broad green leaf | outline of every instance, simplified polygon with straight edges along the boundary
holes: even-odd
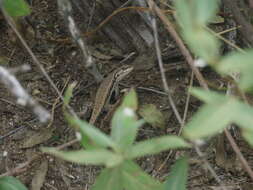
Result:
[[[127,157],[131,159],[147,155],[155,154],[166,150],[178,148],[187,148],[191,146],[187,143],[181,138],[177,136],[162,136],[164,137],[159,137],[148,140],[143,141],[136,144],[127,152]]]
[[[226,102],[220,103],[220,102],[216,104],[207,104],[201,107],[198,112],[197,112],[189,123],[184,127],[183,134],[186,137],[190,139],[197,139],[206,137],[211,136],[218,133],[224,129],[227,125],[231,123],[231,116],[235,114],[231,112],[235,111],[234,110],[233,105],[234,107],[233,102],[229,101],[224,101]]]
[[[211,0],[213,1],[207,0],[194,0],[192,1],[186,1],[189,2],[193,2],[193,6],[192,6],[194,10],[192,10],[194,15],[194,17],[196,20],[197,24],[201,25],[205,25],[210,22],[213,18],[215,18],[217,12],[219,7],[219,0]]]
[[[221,106],[227,102],[229,102],[229,112],[226,112],[226,116],[231,118],[229,123],[234,123],[238,124],[242,128],[243,128],[247,130],[253,130],[253,120],[252,116],[253,114],[253,107],[246,104],[232,97],[229,97],[219,93],[212,91],[208,91],[202,90],[199,88],[194,88],[190,90],[192,94],[197,97],[203,101],[207,102],[209,105],[212,104],[218,104]],[[217,110],[219,107],[218,105]]]
[[[169,176],[168,175],[167,179],[165,183],[165,187],[164,190],[186,190],[187,177],[188,167],[187,158],[184,157],[177,160],[175,164],[173,166]]]
[[[216,63],[219,57],[219,49],[220,45],[218,40],[212,34],[207,31],[202,27],[197,28],[199,29],[193,30],[189,30],[185,29],[182,34],[188,45],[195,54],[209,63]]]
[[[15,17],[26,16],[30,14],[31,12],[31,11],[27,3],[25,2],[27,1],[21,0],[4,0],[3,2],[3,6],[5,10],[10,16]]]
[[[134,110],[136,110],[138,106],[138,100],[137,95],[134,89],[131,89],[129,93],[125,96],[121,105],[122,107],[126,107],[130,108]]]
[[[88,149],[91,149],[97,147],[103,148],[110,147],[116,150],[118,149],[117,146],[110,137],[103,133],[98,129],[92,126],[85,121],[83,121],[77,118],[75,118],[69,115],[65,114],[66,116],[66,118],[70,125],[75,126],[76,129],[81,132],[82,138],[82,142],[84,147]]]
[[[176,10],[176,17],[179,24],[180,22],[180,27],[183,27],[183,30],[192,30],[193,26],[193,17],[191,9],[192,9],[192,6],[189,5],[188,1],[182,0],[176,0],[178,1],[174,1]]]
[[[123,190],[123,186],[122,171],[121,166],[114,168],[107,168],[103,170],[97,178],[94,185],[92,186],[91,190]]]
[[[213,1],[207,0],[200,0],[202,1],[196,0],[190,0],[192,1],[184,0],[176,0],[178,1],[174,1],[176,10],[177,18],[180,22],[184,28],[188,29],[193,28],[197,26],[203,26],[207,24],[209,22],[216,16],[216,13],[218,10],[220,0],[211,0]]]
[[[206,137],[211,136],[218,133],[228,126],[229,124],[233,123],[238,124],[242,129],[249,130],[253,131],[253,108],[250,106],[232,97],[225,96],[215,92],[201,90],[199,89],[193,89],[192,93],[199,98],[208,103],[202,106],[192,119],[184,128],[183,132],[184,136],[190,139],[197,139]]]
[[[145,122],[142,120],[137,121],[137,117],[133,109],[126,107],[120,106],[115,113],[112,120],[112,127],[111,136],[114,142],[120,147],[121,151],[125,150],[131,146],[135,140],[137,133],[138,128]]]
[[[221,103],[225,101],[227,101],[228,97],[223,94],[212,91],[207,91],[200,88],[195,88],[197,87],[190,89],[190,93],[201,100],[207,103],[219,103],[219,102]]]
[[[42,151],[53,155],[60,158],[64,159],[64,160],[80,164],[84,164],[99,165],[104,165],[108,167],[112,167],[117,165],[121,163],[123,158],[121,156],[114,153],[108,150],[104,149],[88,150],[70,151],[66,152],[64,151],[60,151],[55,148],[42,148]]]
[[[242,89],[247,90],[253,87],[253,75],[252,77],[253,69],[253,49],[250,49],[246,51],[246,53],[234,52],[229,54],[222,59],[219,63],[216,68],[220,73],[229,75],[232,73],[240,73],[239,85]]]
[[[140,116],[142,116],[144,120],[152,126],[156,128],[164,128],[165,126],[165,119],[161,111],[157,109],[157,107],[153,104],[146,104],[142,106],[141,106],[138,112]]]
[[[244,130],[246,129],[242,130],[242,134],[245,140],[252,146],[253,146],[253,130]]]
[[[218,9],[218,0],[208,1],[210,0],[193,0],[189,1],[185,0],[176,0],[175,3],[176,10],[178,23],[180,23],[180,27],[182,28],[182,35],[185,40],[192,51],[198,56],[202,58],[206,61],[210,63],[214,63],[218,60],[219,56],[219,43],[217,39],[205,30],[206,25],[214,18],[216,13]]]
[[[19,180],[11,176],[4,176],[6,177],[1,177],[0,180],[0,190],[28,190]]]
[[[142,170],[138,165],[131,161],[127,161],[125,162],[124,162],[122,168],[123,166],[122,174],[123,172],[123,180],[124,190],[162,190],[162,184],[161,184],[157,181],[144,172]]]
[[[234,115],[231,120],[242,128],[246,130],[253,131],[253,107],[246,104],[235,99],[234,98],[235,104],[235,111],[236,111]]]

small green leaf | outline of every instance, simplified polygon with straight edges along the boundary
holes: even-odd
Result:
[[[159,137],[148,140],[143,141],[138,143],[131,148],[127,154],[127,157],[131,159],[143,156],[154,154],[167,150],[171,149],[180,148],[188,148],[191,146],[187,143],[181,138],[177,136],[162,136],[164,137]]]
[[[15,17],[27,16],[28,15],[32,12],[31,11],[27,3],[23,0],[4,0],[3,2],[3,6],[5,10],[10,16]]]
[[[117,165],[121,163],[123,158],[121,156],[114,153],[108,150],[104,149],[88,150],[70,151],[66,152],[64,151],[60,151],[55,148],[42,148],[42,151],[53,155],[60,158],[64,159],[64,160],[80,164],[84,164],[99,165],[104,165],[108,167],[112,167]]]
[[[82,143],[84,147],[88,149],[97,148],[103,148],[110,147],[117,151],[118,147],[112,140],[112,139],[98,129],[92,126],[85,121],[83,121],[77,118],[75,118],[67,114],[65,114],[66,118],[70,125],[75,126],[76,129],[81,132],[82,138]]]
[[[69,85],[64,95],[64,106],[68,105],[70,102],[71,97],[72,99],[73,94],[73,90],[75,87],[77,83],[75,82],[73,82],[73,83]]]
[[[122,107],[126,107],[130,108],[134,110],[136,110],[138,106],[138,100],[137,95],[134,89],[132,88],[129,93],[125,96],[121,105]]]
[[[221,24],[225,22],[225,21],[224,17],[217,15],[209,22],[212,24]]]
[[[122,171],[121,166],[119,166],[115,168],[107,168],[103,170],[97,178],[94,185],[92,186],[91,190],[123,190],[123,186]]]
[[[165,183],[165,187],[164,190],[186,190],[186,186],[187,178],[188,167],[187,158],[184,157],[177,160],[175,164],[173,166],[169,176],[168,177]]]
[[[144,172],[142,170],[138,165],[131,161],[127,161],[123,163],[123,171],[122,169],[123,176],[124,190],[162,190],[163,185],[158,182],[160,181],[157,181]]]
[[[242,134],[245,140],[252,146],[253,146],[253,130],[244,130],[246,129],[242,130]]]
[[[138,113],[142,116],[144,120],[152,126],[156,128],[164,128],[165,126],[165,119],[161,111],[157,109],[157,107],[153,104],[145,104],[140,108]]]
[[[1,177],[0,180],[0,190],[28,190],[19,180],[11,176],[4,176],[6,177]]]
[[[112,127],[111,136],[113,140],[121,149],[123,151],[130,147],[133,143],[136,137],[138,128],[145,122],[142,120],[137,121],[137,117],[133,109],[128,107],[120,106],[115,113],[112,120]]]
[[[231,73],[240,73],[239,86],[244,90],[248,90],[253,87],[253,79],[252,75],[253,71],[253,66],[252,62],[253,58],[253,49],[250,49],[245,52],[247,53],[234,52],[229,54],[223,58],[217,66],[216,68],[217,70],[218,71],[223,74],[231,75]]]

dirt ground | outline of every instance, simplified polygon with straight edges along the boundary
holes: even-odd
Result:
[[[75,138],[74,130],[69,127],[64,118],[61,104],[56,93],[36,66],[20,43],[16,41],[13,35],[4,20],[0,20],[0,57],[8,60],[6,67],[15,67],[24,64],[28,64],[32,67],[29,72],[17,74],[18,78],[24,87],[37,101],[53,114],[53,119],[49,124],[41,125],[31,111],[16,104],[15,99],[1,83],[0,86],[0,175],[26,162],[33,156],[39,154],[39,148],[43,146],[52,147],[61,145]],[[33,4],[33,13],[30,20],[36,28],[26,38],[33,51],[45,69],[60,91],[64,91],[69,84],[75,80],[78,84],[74,91],[74,96],[70,103],[73,108],[84,120],[89,118],[98,85],[94,83],[92,78],[85,69],[79,49],[73,44],[60,43],[51,39],[68,38],[68,33],[63,21],[57,10],[55,1],[45,0],[41,1],[35,0]],[[31,190],[33,180],[38,173],[47,173],[42,190],[70,190],[89,189],[101,169],[97,167],[82,166],[60,160],[50,156],[40,156],[20,171],[14,174]],[[166,96],[157,92],[163,92],[163,88],[159,69],[156,65],[148,70],[135,70],[122,82],[121,89],[134,86],[137,91],[140,106],[146,104],[154,104],[164,115],[166,124],[162,129],[145,124],[139,131],[138,140],[146,139],[166,134],[177,134],[180,127],[170,107]],[[188,190],[215,190],[222,189],[207,170],[203,169],[203,163],[193,150],[187,151],[182,151],[165,152],[155,156],[146,157],[137,161],[141,167],[152,176],[160,180],[164,180],[176,158],[185,153],[191,156],[188,183]],[[176,105],[182,116],[185,108],[187,96],[187,90],[190,84],[191,71],[173,42],[169,42],[170,49],[178,53],[179,57],[172,60],[164,60],[167,79]],[[210,139],[202,148],[206,158],[228,190],[253,190],[253,185],[247,175],[235,159],[230,166],[218,166],[215,160],[215,139]],[[108,51],[112,44],[100,42],[95,45],[94,57],[99,64],[101,73],[106,74],[123,64],[134,64],[130,61],[119,63],[125,56],[116,51]],[[237,134],[236,140],[249,163],[253,167],[253,152],[242,140]],[[203,76],[214,84],[219,85],[221,80],[217,75],[207,68],[202,70]],[[201,103],[191,96],[187,115],[188,119],[198,110]],[[227,161],[233,160],[234,155],[228,145],[229,152]],[[108,132],[109,128],[108,121],[101,130]],[[66,149],[78,149],[79,145],[72,145]],[[106,114],[101,114],[101,121]],[[198,86],[195,80],[192,85]],[[80,28],[84,28],[81,24]]]

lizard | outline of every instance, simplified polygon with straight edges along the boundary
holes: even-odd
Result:
[[[103,80],[98,89],[96,94],[94,106],[89,123],[93,125],[96,121],[101,112],[106,104],[108,104],[111,96],[114,91],[118,94],[118,83],[133,70],[133,67],[128,65],[123,65],[125,66],[120,67],[112,72]]]

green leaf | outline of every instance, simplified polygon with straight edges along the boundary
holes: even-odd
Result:
[[[253,70],[253,66],[252,62],[253,58],[253,49],[250,49],[245,52],[247,53],[234,52],[229,54],[222,59],[219,63],[216,68],[220,73],[229,75],[232,73],[240,73],[239,85],[241,89],[246,90],[248,90],[253,87],[253,75],[252,77]]]
[[[114,115],[112,119],[112,127],[111,136],[113,140],[121,149],[123,151],[130,147],[133,143],[136,137],[138,128],[145,122],[142,120],[137,121],[137,117],[133,109],[129,107],[127,107],[127,105],[123,103],[123,105],[118,108]]]
[[[194,0],[190,1],[184,0],[176,0],[178,1],[174,1],[177,15],[177,18],[185,29],[188,30],[197,26],[203,26],[205,25],[212,20],[216,15],[216,13],[218,10],[220,0],[211,0],[213,1],[207,0],[200,0],[202,1]]]
[[[142,116],[144,120],[152,126],[156,128],[164,128],[165,126],[165,119],[161,111],[153,104],[146,104],[140,107],[138,114],[139,112],[140,116]]]
[[[253,146],[253,130],[244,130],[246,129],[242,130],[242,135],[247,142],[252,146]]]
[[[123,186],[122,171],[121,166],[114,168],[107,168],[103,170],[97,178],[94,185],[92,186],[91,190],[114,190],[112,189],[119,190],[123,190]]]
[[[112,139],[98,129],[89,124],[85,121],[83,121],[77,118],[75,118],[67,114],[66,113],[66,118],[70,125],[75,126],[76,129],[81,132],[82,138],[82,143],[84,147],[88,149],[97,148],[103,148],[110,147],[114,149],[114,150],[118,150],[118,146],[114,143]]]
[[[28,15],[32,12],[31,11],[27,3],[23,0],[4,0],[3,2],[3,6],[5,10],[10,16],[15,17],[27,16]]]
[[[186,190],[187,175],[188,169],[188,162],[187,164],[188,159],[184,157],[179,159],[178,159],[174,165],[173,166],[169,176],[168,177],[165,183],[165,187],[164,190]]]
[[[88,150],[70,151],[66,152],[64,151],[60,151],[55,148],[42,148],[42,151],[53,155],[60,158],[64,159],[64,160],[80,164],[84,164],[99,165],[104,165],[108,167],[112,167],[117,165],[121,163],[123,158],[121,156],[114,153],[108,150],[104,149]]]
[[[6,177],[1,177],[0,180],[0,190],[28,190],[19,180],[11,176],[4,176]]]
[[[238,124],[242,129],[249,130],[253,131],[253,116],[252,118],[253,112],[253,108],[248,105],[243,103],[232,97],[225,96],[215,92],[201,90],[199,89],[192,90],[194,95],[207,102],[204,106],[202,106],[189,123],[184,127],[183,134],[186,137],[190,139],[197,139],[211,136],[218,133],[228,126],[229,124],[234,123]]]
[[[228,96],[224,96],[224,94],[217,93],[213,91],[208,91],[204,90],[201,88],[197,88],[195,87],[190,89],[190,93],[201,100],[207,103],[221,103],[227,100],[228,98]]]
[[[200,90],[196,91],[196,89],[193,94],[197,94],[197,92],[201,92],[197,95],[203,99],[207,99],[213,102],[211,102],[202,106],[189,123],[184,127],[183,134],[186,137],[190,139],[197,139],[210,136],[218,133],[224,129],[231,121],[231,116],[234,115],[233,111],[235,111],[234,106],[234,102],[231,98],[224,96],[224,97],[223,101],[220,101],[220,97],[218,93],[216,97],[214,92],[206,91],[202,90],[202,92]],[[219,98],[214,98],[217,97]],[[213,98],[212,100],[210,99]]]
[[[77,83],[75,82],[74,82],[70,84],[67,89],[64,95],[64,106],[68,105],[70,102],[71,97],[72,99],[73,94],[73,90],[75,87]]]
[[[192,4],[192,13],[194,16],[194,20],[200,25],[205,25],[214,19],[218,10],[219,6],[219,0],[211,0],[213,1],[208,0],[204,0],[198,1],[200,0],[194,0]],[[187,1],[185,2],[189,2],[191,1]]]
[[[134,110],[136,110],[138,106],[138,100],[137,95],[134,89],[132,88],[129,93],[125,96],[121,105],[122,107],[126,107],[130,108]]]
[[[177,12],[177,19],[182,29],[182,35],[185,40],[192,51],[198,56],[202,58],[206,61],[210,63],[214,63],[218,60],[219,56],[219,41],[205,29],[206,25],[214,18],[216,13],[218,9],[218,0],[208,1],[210,0],[203,0],[199,1],[195,0],[191,1],[182,0],[174,1]]]
[[[216,62],[219,57],[219,49],[220,45],[218,40],[210,33],[203,28],[201,27],[197,30],[184,30],[182,34],[188,45],[194,53],[198,56],[202,58],[209,63],[216,63]]]
[[[144,172],[142,170],[138,165],[131,161],[127,161],[123,163],[123,171],[122,169],[123,176],[124,190],[162,190],[162,184],[161,184],[157,181]]]
[[[127,157],[131,159],[147,155],[155,154],[166,150],[178,148],[187,148],[191,146],[187,143],[181,138],[177,136],[165,136],[163,137],[159,137],[148,140],[143,141],[138,143],[131,148],[127,153]]]

